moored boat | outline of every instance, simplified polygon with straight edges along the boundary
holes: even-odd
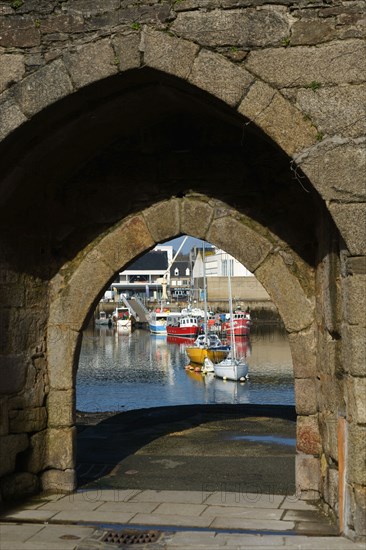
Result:
[[[207,357],[212,363],[218,363],[226,358],[230,350],[230,346],[224,345],[222,343],[216,334],[208,334],[210,335],[200,334],[197,338],[192,346],[187,346],[185,350],[189,358],[191,363],[202,365]]]
[[[215,376],[225,380],[244,381],[248,376],[248,363],[243,359],[238,359],[235,339],[234,319],[232,303],[231,278],[229,271],[228,278],[229,301],[230,311],[230,330],[232,338],[230,355],[222,361],[214,365],[214,370]]]
[[[112,315],[113,322],[114,322],[119,333],[123,332],[127,333],[131,332],[132,328],[131,313],[128,307],[117,307],[114,311]]]
[[[167,317],[170,312],[168,308],[157,308],[156,310],[151,312],[148,317],[149,329],[151,333],[156,334],[165,335],[167,334],[166,325],[167,321]]]
[[[196,338],[200,331],[200,325],[197,317],[189,314],[176,313],[172,313],[167,316],[166,330],[168,336],[171,336],[187,338]]]
[[[101,310],[97,319],[95,319],[95,324],[98,325],[111,325],[112,323],[111,317],[108,317],[106,313],[107,312],[102,311]]]
[[[250,314],[245,312],[239,311],[233,312],[232,319],[229,314],[229,318],[223,323],[222,328],[229,335],[233,333],[236,336],[245,336],[249,335],[250,331],[250,325],[251,323],[250,318]]]

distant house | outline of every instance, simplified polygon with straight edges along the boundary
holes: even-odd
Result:
[[[178,255],[170,269],[170,289],[169,293],[172,301],[187,301],[191,297],[192,279],[192,270],[189,258],[189,255]]]
[[[139,258],[132,263],[123,271],[119,273],[117,278],[112,284],[109,291],[105,294],[112,294],[117,301],[122,293],[127,297],[136,296],[144,300],[160,300],[163,293],[163,284],[166,280],[166,286],[170,286],[170,271],[168,268],[173,256],[173,251],[172,246],[159,245]]]

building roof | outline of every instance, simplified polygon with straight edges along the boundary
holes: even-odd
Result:
[[[152,250],[139,258],[127,267],[126,271],[149,271],[153,270],[158,271],[163,271],[167,270],[168,266],[168,256],[167,251]]]

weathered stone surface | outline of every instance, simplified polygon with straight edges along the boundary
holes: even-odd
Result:
[[[82,32],[84,28],[84,18],[79,15],[70,15],[62,14],[54,16],[56,15],[42,19],[39,24],[39,27],[42,34],[57,33],[75,33]]]
[[[9,95],[8,93],[4,93],[0,99],[0,107],[1,111],[0,124],[0,140],[4,139],[6,136],[28,119],[25,116],[21,111],[19,107]]]
[[[11,500],[17,500],[26,498],[35,494],[39,491],[39,480],[37,476],[27,472],[22,472],[20,473],[16,473],[2,478],[0,482],[0,490],[4,500],[10,501]]]
[[[28,16],[21,17],[17,16],[18,17],[0,17],[0,45],[8,48],[15,47],[25,48],[27,47],[38,46],[40,43],[40,35],[39,31],[35,26],[33,18]]]
[[[352,275],[354,276],[349,276],[344,279],[344,315],[345,321],[352,325],[356,325],[358,324],[363,327],[366,327],[366,275]]]
[[[347,379],[346,389],[347,393],[347,417],[350,422],[354,422],[358,424],[366,424],[366,378],[362,378],[358,377],[348,376]],[[366,341],[364,340],[364,346]]]
[[[28,446],[28,438],[26,434],[17,434],[15,435],[5,435],[0,437],[0,476],[12,473],[15,469],[15,465],[16,457],[18,453],[25,450]]]
[[[50,325],[47,330],[47,344],[48,350],[47,354],[48,360],[48,369],[49,381],[51,389],[61,390],[70,389],[73,385],[73,367],[76,368],[76,364],[81,343],[81,334],[73,330],[66,326]]]
[[[317,415],[313,415],[309,416],[297,416],[297,433],[296,442],[297,450],[306,454],[316,455],[320,455],[322,448],[321,443],[321,439],[319,431],[318,419]]]
[[[76,474],[75,470],[71,469],[61,470],[55,469],[51,469],[44,472],[41,477],[41,483],[43,491],[49,491],[61,493],[67,493],[72,491],[76,489]]]
[[[45,407],[39,407],[35,408],[21,410],[16,410],[10,411],[9,417],[10,429],[11,433],[15,433],[34,432],[42,430],[46,427],[47,423],[47,413]]]
[[[281,48],[251,51],[246,58],[246,67],[267,82],[276,87],[309,86],[313,83],[328,84],[363,83],[366,67],[365,44],[359,40],[348,40],[350,41],[337,42],[310,47],[302,47],[279,49]]]
[[[245,220],[242,221],[229,216],[217,217],[211,224],[207,234],[207,240],[216,246],[222,248],[241,262],[249,271],[253,271],[262,263],[269,253],[272,247],[271,242],[254,230],[256,229],[246,225]],[[227,235],[231,235],[230,245],[228,244]]]
[[[87,16],[103,13],[116,10],[120,5],[120,0],[94,0],[91,3],[90,0],[73,0],[72,2],[68,2],[63,4],[62,8],[64,11],[77,12],[81,13]]]
[[[181,230],[183,234],[190,234],[195,237],[204,239],[214,213],[212,206],[203,200],[196,199],[193,197],[189,197],[184,199],[181,205]]]
[[[175,199],[157,204],[146,210],[143,213],[147,226],[153,239],[157,243],[179,235],[181,233],[180,228],[180,207],[179,200]]]
[[[333,462],[338,462],[338,417],[337,412],[331,413],[325,408],[322,409],[325,412],[319,413],[319,420],[320,432],[322,441],[323,451],[327,457],[330,457]]]
[[[112,274],[117,272],[129,262],[134,259],[143,252],[147,251],[154,246],[154,235],[150,234],[150,228],[147,223],[144,215],[134,216],[115,226],[100,242],[98,246],[89,257],[90,262],[96,260],[99,255],[103,255],[103,259],[112,270]],[[175,220],[171,219],[172,223],[175,227]],[[164,214],[168,214],[169,207]],[[162,220],[159,220],[162,226]]]
[[[348,437],[347,452],[347,478],[348,482],[362,485],[366,485],[366,427],[357,425],[353,422],[352,424],[348,424],[348,429],[347,433]]]
[[[260,11],[249,9],[240,11],[234,10],[225,10],[201,11],[178,13],[177,17],[172,26],[172,30],[180,36],[206,46],[237,46],[256,47],[276,45],[281,44],[281,40],[289,34],[289,23],[286,16],[279,12],[264,9]]]
[[[7,398],[0,398],[0,436],[5,435],[7,435],[9,431],[8,412],[8,405]]]
[[[342,336],[344,344],[342,350],[342,361],[346,372],[353,376],[366,376],[366,348],[365,344],[366,340],[366,328],[361,326],[354,325],[344,325],[342,332]]]
[[[316,384],[314,378],[307,378],[303,379],[295,378],[295,391],[296,411],[298,415],[309,415],[317,413],[317,401]]]
[[[324,481],[324,500],[330,507],[333,510],[337,513],[338,512],[339,496],[339,474],[337,469],[328,467],[327,470]]]
[[[30,438],[30,442],[29,449],[24,453],[22,458],[21,465],[23,469],[27,471],[35,474],[41,472],[46,467],[47,463],[46,459],[47,453],[47,430],[43,430],[34,434]]]
[[[366,275],[366,259],[365,255],[360,257],[351,257],[347,258],[346,262],[347,270],[347,275],[352,275],[357,274]]]
[[[59,59],[40,69],[35,73],[27,77],[21,82],[15,86],[14,95],[23,113],[28,116],[32,116],[44,108],[72,92],[72,84],[62,61]]]
[[[294,374],[294,378],[305,379],[312,378],[317,375],[316,356],[316,341],[315,330],[312,326],[310,329],[304,331],[292,333],[288,335],[288,339],[291,351]]]
[[[291,156],[295,153],[313,145],[316,141],[316,129],[304,118],[303,114],[299,111],[285,99],[274,89],[263,82],[257,81],[250,89],[248,93],[239,106],[238,111],[252,122],[257,125]]]
[[[111,43],[109,39],[102,39],[97,42],[88,44],[77,48],[75,52],[65,54],[64,59],[65,64],[70,74],[72,81],[76,88],[80,88],[86,85],[117,73],[118,71],[114,52]]]
[[[358,536],[366,536],[366,487],[362,487],[361,485],[353,485],[351,488],[351,503],[350,503],[352,519],[352,524]]]
[[[139,52],[140,37],[139,33],[135,32],[125,35],[118,35],[112,39],[113,46],[116,54],[116,62],[118,62],[119,70],[124,71],[135,68],[139,67],[141,62],[140,59],[140,50]]]
[[[76,428],[65,428],[63,429],[49,429],[47,435],[47,440],[46,463],[47,468],[63,470],[73,468],[75,464],[76,440]]]
[[[26,364],[23,356],[19,355],[9,355],[5,356],[0,356],[0,394],[9,395],[21,391],[24,385],[26,377]]]
[[[364,178],[366,171],[366,163],[365,146],[363,142],[355,141],[351,142],[334,138],[323,142],[316,147],[296,158],[296,162],[301,168],[325,200],[331,200],[344,201],[356,203],[365,201],[366,197],[366,192]]]
[[[71,426],[75,423],[75,390],[66,390],[64,391],[50,391],[48,398],[47,408],[48,414],[48,424],[51,428]]]
[[[270,295],[276,305],[288,331],[291,332],[298,332],[309,327],[312,324],[314,315],[312,302],[306,296],[298,280],[292,272],[290,271],[281,257],[277,255],[271,255],[256,269],[255,275]]]
[[[319,492],[320,488],[321,475],[320,472],[320,459],[309,455],[298,453],[295,460],[296,476],[296,493],[309,500],[313,497],[317,498],[315,492]]]
[[[209,51],[202,50],[195,60],[192,71],[188,79],[191,83],[221,99],[233,107],[238,103],[253,81],[253,76],[244,69],[233,64],[224,57]]]
[[[147,66],[175,75],[180,78],[187,79],[192,69],[194,60],[199,50],[199,46],[190,42],[173,37],[163,32],[156,32],[151,30],[145,29],[142,35],[142,43],[141,48],[144,52],[144,61]]]
[[[308,116],[320,132],[327,135],[338,135],[354,137],[363,136],[365,128],[364,107],[366,103],[366,87],[363,83],[359,85],[345,85],[334,88],[304,89],[299,90],[296,97],[296,104],[300,111]],[[336,174],[336,168],[341,167],[344,174],[344,165],[352,167],[352,160],[349,164],[344,162],[347,157],[347,151],[339,150],[335,146],[336,164],[338,166],[333,166],[335,176]],[[361,159],[357,159],[358,164]],[[341,157],[342,162],[338,161]]]
[[[13,54],[5,54],[0,56],[0,93],[2,92],[9,86],[15,82],[19,81],[23,76],[25,72],[25,68],[24,59],[23,55]]]
[[[361,203],[351,203],[347,204],[333,203],[329,204],[329,209],[333,218],[343,237],[349,250],[352,255],[366,255],[366,213],[365,202]]]
[[[335,26],[334,21],[331,22],[327,20],[310,19],[297,21],[291,26],[291,46],[300,45],[315,45],[324,42],[328,42],[336,37],[337,33]]]

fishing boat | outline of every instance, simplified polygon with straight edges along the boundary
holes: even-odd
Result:
[[[171,336],[187,338],[196,338],[200,331],[200,326],[198,318],[192,315],[179,313],[172,313],[167,316],[166,330],[168,336]]]
[[[222,361],[214,365],[214,372],[216,377],[226,380],[241,381],[245,381],[248,376],[248,365],[246,361],[242,359],[238,359],[237,356],[235,337],[232,338],[230,354]],[[231,284],[231,277],[229,271],[228,278],[229,300],[230,312],[231,334],[234,334],[232,299]]]
[[[113,321],[116,326],[118,333],[130,333],[132,329],[131,313],[129,307],[117,307],[114,311],[112,315]]]
[[[148,317],[149,329],[152,334],[156,334],[165,335],[167,334],[166,323],[167,325],[167,317],[170,312],[170,310],[166,308],[157,308],[156,310],[150,313]]]
[[[249,335],[250,331],[250,327],[251,321],[249,313],[240,310],[233,313],[234,314],[229,314],[228,319],[223,323],[222,328],[229,335],[233,334],[236,336],[245,336]]]

